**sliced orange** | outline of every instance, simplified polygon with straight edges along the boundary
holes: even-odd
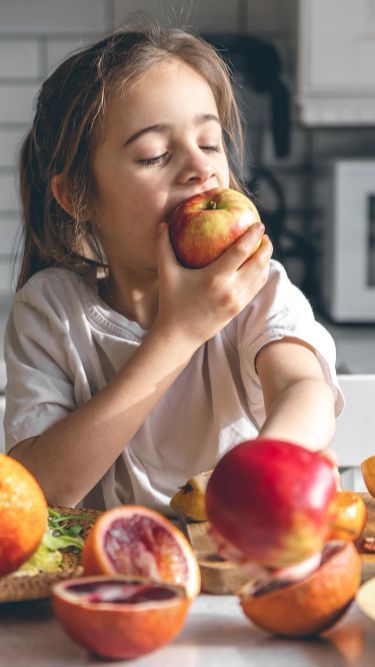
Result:
[[[35,478],[21,463],[7,455],[0,454],[0,577],[14,571],[33,554],[41,541],[47,528],[48,513],[46,500],[42,490]]]
[[[375,454],[361,461],[360,467],[364,482],[369,493],[373,497],[375,497]]]
[[[349,541],[358,539],[365,527],[367,519],[367,508],[362,498],[357,494],[351,491],[339,491],[335,499],[335,516],[331,524],[328,540],[342,540]]]
[[[181,630],[191,603],[183,587],[162,583],[154,583],[143,579],[120,576],[114,577],[101,576],[66,580],[54,585],[52,592],[53,606],[55,614],[71,638],[84,647],[100,656],[113,659],[128,659],[137,657],[150,652],[170,642]]]
[[[189,543],[181,531],[170,521],[158,512],[142,506],[123,505],[104,512],[91,529],[85,542],[82,557],[85,576],[100,574],[138,576],[145,577],[157,582],[164,582],[184,586],[189,598],[194,598],[200,591],[200,572],[197,560]]]
[[[257,587],[252,583],[246,585],[240,592],[241,605],[245,613],[252,622],[264,629],[282,636],[301,637],[317,635],[330,627],[343,616],[354,598],[359,587],[361,578],[361,562],[359,554],[352,542],[329,542],[323,552],[321,565],[305,579],[294,582],[275,582],[262,587]]]

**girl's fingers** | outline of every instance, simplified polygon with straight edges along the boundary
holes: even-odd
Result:
[[[264,234],[262,240],[261,244],[257,250],[247,259],[243,263],[238,271],[246,274],[252,271],[256,268],[261,271],[269,267],[269,263],[272,256],[273,250],[273,246],[267,234]]]
[[[264,224],[260,223],[255,223],[238,239],[234,242],[232,246],[221,255],[212,265],[215,271],[217,271],[219,267],[221,272],[230,273],[236,270],[248,259],[249,259],[256,250],[257,246],[261,240],[264,233]]]

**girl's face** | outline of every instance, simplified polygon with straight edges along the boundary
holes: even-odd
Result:
[[[94,211],[92,221],[106,253],[110,267],[122,271],[132,271],[131,275],[154,274],[156,267],[155,240],[158,223],[165,221],[178,204],[190,196],[216,186],[229,187],[229,168],[223,145],[221,127],[214,95],[207,81],[189,66],[177,59],[170,58],[154,66],[129,88],[123,98],[113,95],[108,104],[105,121],[94,152],[92,166],[96,190]]]

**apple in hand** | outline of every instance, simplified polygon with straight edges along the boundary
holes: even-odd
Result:
[[[250,199],[240,192],[227,188],[213,188],[191,197],[179,204],[172,214],[169,221],[169,231],[171,242],[177,258],[182,265],[189,268],[199,268],[207,265],[216,259],[226,250],[254,223],[260,221],[259,213]],[[254,253],[261,243],[261,239],[254,249]]]
[[[337,491],[333,464],[327,458],[316,452],[309,451],[299,445],[284,441],[258,438],[237,445],[224,455],[214,469],[208,483],[205,497],[207,517],[220,546],[237,555],[238,562],[249,562],[269,570],[277,570],[310,560],[310,564],[317,557],[329,535],[330,526],[335,513]]]

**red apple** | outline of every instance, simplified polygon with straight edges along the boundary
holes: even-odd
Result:
[[[329,532],[337,494],[333,464],[319,453],[309,451],[299,445],[283,441],[260,438],[239,444],[229,451],[217,464],[209,480],[206,492],[206,510],[208,518],[219,541],[247,560],[266,568],[275,570],[302,562],[321,551]]]
[[[227,188],[214,188],[189,198],[181,203],[173,212],[169,221],[170,238],[177,258],[182,265],[191,268],[199,268],[207,265],[217,258],[227,249],[253,224],[260,220],[259,214],[254,204],[243,193]],[[254,250],[261,244],[260,240]]]

